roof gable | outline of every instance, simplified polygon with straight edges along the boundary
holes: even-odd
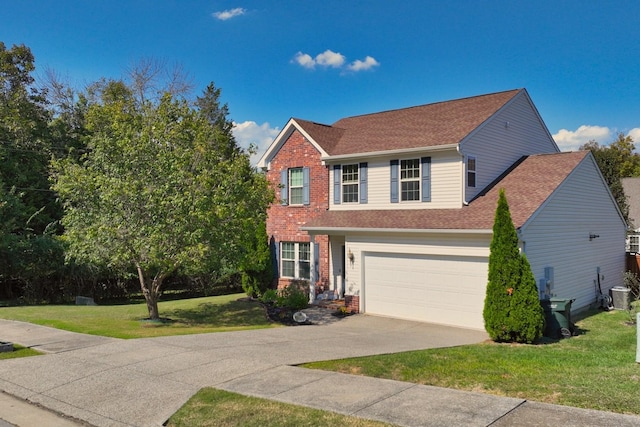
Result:
[[[553,193],[589,154],[588,150],[587,151],[531,155],[518,162],[504,175],[471,202],[469,206],[484,216],[488,216],[492,224],[500,189],[504,188],[509,205],[512,220],[516,228],[522,227],[549,198]]]
[[[514,97],[524,89],[520,89],[442,102],[346,118],[336,121],[331,127],[343,129],[344,133],[336,144],[325,149],[331,155],[339,155],[440,146],[460,143],[463,139],[493,115]]]
[[[308,121],[291,118],[280,133],[276,137],[259,160],[257,164],[258,168],[269,168],[271,160],[274,158],[293,132],[297,130],[320,152],[321,156],[327,156],[325,149],[318,143],[316,138],[322,139],[327,146],[331,146],[331,141],[336,139],[341,131],[333,129],[327,126]]]

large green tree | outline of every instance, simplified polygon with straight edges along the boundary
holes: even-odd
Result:
[[[62,249],[55,238],[56,224],[62,213],[60,205],[56,201],[56,196],[49,188],[49,161],[58,151],[51,136],[51,115],[44,92],[35,88],[33,74],[35,69],[34,58],[29,48],[23,45],[14,45],[9,49],[0,41],[0,294],[9,298],[13,297],[14,286],[23,295],[39,299],[43,296],[38,290],[43,281],[61,267]]]
[[[167,92],[157,100],[137,98],[134,88],[121,81],[104,81],[93,94],[86,115],[87,133],[87,152],[77,162],[71,158],[55,162],[56,178],[54,187],[64,201],[65,213],[63,223],[70,256],[87,262],[100,263],[137,275],[151,319],[159,319],[158,304],[164,280],[175,271],[194,274],[237,267],[247,254],[243,246],[246,224],[262,221],[267,207],[273,198],[265,179],[250,166],[248,153],[238,152],[230,157],[222,150],[219,138],[227,135],[209,121],[209,116],[183,98]]]
[[[595,141],[590,141],[579,148],[582,150],[590,150],[594,156],[599,168],[613,195],[624,218],[628,220],[629,208],[627,200],[621,181],[622,178],[640,176],[640,155],[635,152],[635,147],[632,137],[623,133],[619,133],[616,140],[608,145],[602,145]]]
[[[483,312],[486,330],[492,339],[496,341],[531,343],[540,338],[544,327],[544,312],[538,298],[538,291],[534,277],[526,257],[519,252],[517,233],[512,221],[509,208],[504,189],[501,188],[495,215],[492,240],[490,246],[489,267],[488,280]]]

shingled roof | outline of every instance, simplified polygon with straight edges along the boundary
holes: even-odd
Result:
[[[504,187],[510,208],[512,219],[517,229],[523,226],[589,153],[588,151],[565,153],[541,154],[524,157],[514,165],[511,169],[466,206],[458,209],[382,210],[327,211],[317,218],[307,223],[302,229],[309,231],[332,230],[336,229],[395,230],[490,230],[493,225],[499,190]]]
[[[424,147],[429,147],[459,143],[524,89],[513,90],[437,103],[346,118],[341,119],[330,126],[298,119],[293,119],[330,155],[342,155]]]

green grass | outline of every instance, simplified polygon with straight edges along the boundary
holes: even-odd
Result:
[[[164,301],[159,302],[160,317],[172,319],[167,322],[151,322],[143,320],[149,315],[145,304],[84,306],[68,305],[48,305],[9,307],[0,307],[0,318],[23,321],[70,331],[125,339],[242,330],[274,327],[278,326],[268,321],[262,307],[257,303],[238,300],[245,294],[230,295],[180,300]]]
[[[171,417],[167,425],[171,427],[212,426],[274,427],[331,426],[379,427],[392,425],[375,421],[358,418],[315,409],[232,393],[211,388],[205,388],[194,396],[175,414]]]
[[[581,335],[564,340],[535,345],[501,344],[490,342],[460,347],[417,351],[306,364],[305,367],[369,376],[526,399],[543,402],[630,414],[640,414],[640,365],[635,363],[636,349],[636,327],[627,323],[629,314],[617,311],[597,313],[578,322]]]
[[[26,357],[39,355],[43,354],[35,350],[15,344],[13,346],[14,350],[10,352],[0,352],[0,360],[4,360],[16,358]]]

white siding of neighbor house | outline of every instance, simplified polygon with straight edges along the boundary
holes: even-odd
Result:
[[[334,204],[334,184],[333,163],[329,167],[329,194],[330,210],[367,210],[390,209],[427,209],[458,208],[462,207],[462,157],[454,150],[438,152],[425,152],[370,159],[365,157],[339,163],[343,165],[364,162],[368,162],[368,200],[367,204],[353,203]],[[431,157],[431,202],[417,201],[390,203],[390,161],[394,159],[412,159],[426,156]]]
[[[520,237],[524,242],[524,247],[537,283],[544,277],[544,267],[554,267],[554,286],[552,296],[568,299],[576,299],[572,306],[572,310],[578,310],[596,302],[597,266],[601,268],[601,284],[603,293],[608,294],[608,290],[614,286],[622,285],[625,266],[625,225],[616,208],[591,156],[588,156],[552,195],[545,205],[523,227]],[[600,236],[589,240],[590,233]]]
[[[345,268],[346,272],[345,294],[359,296],[366,291],[363,284],[365,255],[378,253],[395,254],[428,255],[443,257],[453,257],[488,258],[491,234],[427,234],[419,236],[399,233],[389,234],[366,234],[354,233],[346,236],[345,243],[347,252],[351,251],[354,255],[353,262],[347,260]],[[477,286],[486,287],[486,279]],[[402,275],[402,271],[398,271],[397,275]],[[452,282],[451,286],[455,288],[456,284]],[[361,297],[361,304],[365,301]],[[480,330],[482,325],[477,326]]]
[[[466,201],[470,201],[475,196],[485,187],[493,181],[524,155],[558,152],[558,150],[546,127],[540,118],[526,93],[522,92],[492,118],[461,144],[461,152],[467,156],[472,156],[476,158],[476,188],[466,187]]]

